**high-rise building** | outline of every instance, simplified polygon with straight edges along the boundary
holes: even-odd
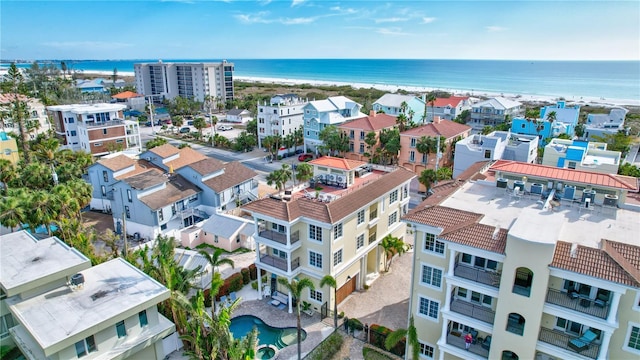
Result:
[[[303,127],[303,107],[308,103],[296,94],[277,94],[270,99],[269,103],[258,104],[257,109],[258,142],[261,148],[261,142],[266,136],[275,135],[285,136],[289,134],[293,134],[295,130]]]

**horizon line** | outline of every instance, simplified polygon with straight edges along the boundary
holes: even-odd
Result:
[[[236,58],[235,60],[319,60],[355,60],[359,61],[374,60],[390,60],[413,61],[503,61],[526,62],[640,62],[640,59],[600,59],[596,60],[586,59],[480,59],[458,58]],[[48,61],[52,62],[69,61],[137,61],[152,62],[165,61],[169,62],[174,61],[192,62],[203,61],[213,61],[217,58],[175,58],[159,59],[155,60],[151,58],[144,59],[140,58],[100,59],[75,59],[51,58],[49,59],[0,59],[0,63],[12,63],[43,62]],[[231,62],[234,60],[220,59],[219,61],[226,61]]]

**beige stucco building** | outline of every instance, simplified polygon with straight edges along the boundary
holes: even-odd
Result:
[[[400,167],[389,172],[374,169],[367,172],[365,162],[325,156],[309,162],[314,168],[315,176],[310,187],[279,197],[268,197],[248,204],[242,208],[251,213],[255,221],[256,263],[257,269],[267,271],[269,278],[267,285],[260,282],[261,295],[268,294],[287,303],[291,312],[292,298],[275,279],[282,277],[290,280],[303,277],[311,279],[316,287],[315,291],[306,291],[300,300],[310,302],[313,310],[320,311],[323,306],[333,309],[333,290],[328,287],[320,287],[319,283],[323,276],[332,275],[338,283],[337,302],[341,302],[352,292],[372,283],[383,268],[384,260],[383,249],[379,246],[381,239],[388,235],[404,239],[406,235],[406,225],[398,220],[407,212],[409,200],[409,182],[416,175]]]
[[[621,200],[614,205],[604,202],[604,198],[579,197],[577,193],[560,188],[558,184],[616,192],[624,200],[628,191],[637,191],[637,179],[612,174],[605,185],[603,179],[580,176],[560,178],[552,167],[522,163],[516,165],[520,180],[512,180],[516,172],[515,162],[500,161],[478,180],[447,188],[433,195],[403,218],[413,228],[415,245],[409,315],[414,317],[423,356],[427,358],[450,359],[618,359],[637,358],[640,354],[640,250],[637,236],[640,232],[640,209]],[[531,184],[546,176],[546,190],[541,194],[531,192]],[[469,332],[474,341],[466,351],[464,337]],[[510,176],[505,187],[501,185],[506,178],[497,176]],[[525,191],[520,191],[518,181],[523,183]],[[565,192],[571,194],[571,199],[564,198]]]

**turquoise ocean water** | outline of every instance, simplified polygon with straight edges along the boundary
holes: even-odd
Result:
[[[481,60],[409,60],[373,59],[226,59],[235,64],[235,75],[242,77],[258,77],[349,82],[358,83],[470,90],[474,92],[503,92],[507,94],[552,95],[568,98],[593,97],[609,99],[640,99],[640,62],[636,61],[513,61]],[[134,72],[133,64],[139,62],[156,62],[157,58],[152,60],[116,60],[94,61],[70,60],[66,62],[68,66],[75,70],[112,72],[115,67],[119,72]],[[189,61],[221,61],[218,59],[200,59],[194,60],[162,59],[166,62]]]

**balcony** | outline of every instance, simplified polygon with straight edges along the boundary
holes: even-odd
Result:
[[[547,303],[559,306],[603,319],[607,318],[609,311],[609,305],[599,300],[593,300],[575,295],[573,298],[566,293],[555,289],[548,289],[546,300]]]
[[[497,273],[484,270],[461,264],[457,264],[454,270],[454,274],[455,276],[463,278],[477,282],[494,287],[499,288],[500,284],[500,275]]]
[[[377,235],[377,233],[374,233],[370,235],[368,239],[368,244],[371,244],[376,241]]]
[[[96,128],[114,126],[122,125],[124,124],[124,120],[116,119],[117,120],[113,120],[101,122],[90,121],[84,123],[87,128]]]
[[[281,270],[288,272],[287,259],[283,259],[278,257],[267,255],[260,254],[260,264],[268,265]],[[292,271],[296,269],[300,266],[300,258],[298,257],[291,261],[291,269]]]
[[[447,334],[446,341],[447,344],[459,349],[465,351],[465,344],[464,335],[454,331]],[[476,344],[471,345],[468,351],[476,355],[486,358],[488,358],[489,350],[484,348],[481,341],[478,340]]]
[[[571,336],[559,331],[545,328],[541,328],[540,331],[538,340],[545,343],[555,346],[573,353],[577,353],[581,355],[593,359],[597,359],[599,352],[599,345],[591,343],[586,349],[579,352],[577,352],[568,346],[569,341],[573,339],[578,338],[578,336]]]
[[[263,227],[260,227],[258,233],[260,237],[285,245],[288,245],[287,238],[287,234],[272,230],[269,230]],[[294,231],[291,235],[291,239],[290,244],[294,244],[300,240],[299,231]]]
[[[454,299],[451,303],[450,307],[451,311],[485,322],[490,324],[494,323],[495,316],[495,312],[489,308],[484,306],[478,305],[465,301],[458,299]]]

